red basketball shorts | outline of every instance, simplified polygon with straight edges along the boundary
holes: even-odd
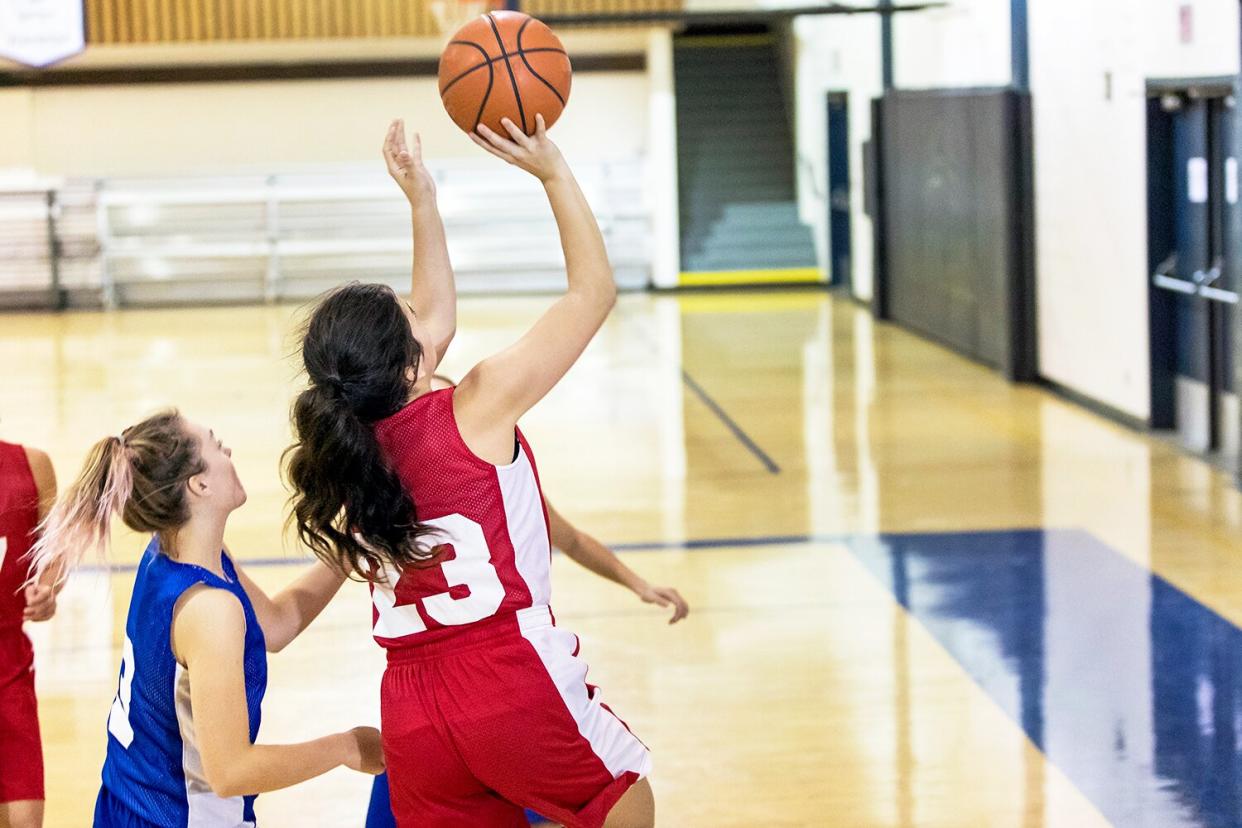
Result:
[[[9,802],[44,799],[43,759],[36,700],[32,648],[29,640],[19,626],[0,630],[0,802]]]
[[[394,816],[402,828],[447,828],[451,826],[525,827],[524,807],[571,828],[600,827],[609,811],[630,786],[650,772],[649,751],[601,701],[599,689],[586,683],[587,665],[578,658],[578,637],[554,626],[549,609],[537,607],[476,623],[452,638],[409,649],[391,651],[381,690],[382,728]]]

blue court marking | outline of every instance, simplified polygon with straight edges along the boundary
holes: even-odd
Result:
[[[717,417],[752,454],[758,458],[768,471],[773,474],[779,474],[781,469],[769,455],[762,450],[728,414],[683,367],[682,372],[683,382]]]
[[[845,543],[854,536],[847,534],[834,535],[791,535],[748,537],[731,537],[676,541],[661,541],[612,544],[607,547],[615,552],[682,551],[806,544],[811,543]],[[247,568],[309,565],[315,560],[309,557],[288,556],[277,558],[237,558],[238,562],[244,564]],[[119,563],[104,565],[92,564],[78,567],[77,571],[88,573],[124,573],[137,571],[137,563]]]
[[[1114,825],[1168,828],[1242,825],[1242,630],[1165,581],[1084,532],[1069,530],[1008,531],[856,537],[847,546],[959,663],[971,677]]]

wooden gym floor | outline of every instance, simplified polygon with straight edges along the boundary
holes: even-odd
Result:
[[[678,586],[693,604],[690,619],[670,629],[658,611],[556,557],[554,602],[559,623],[576,631],[605,699],[653,749],[659,824],[669,826],[959,826],[1234,825],[1242,822],[1236,762],[1242,718],[1242,569],[1237,565],[1242,495],[1209,466],[1034,388],[1007,385],[994,373],[870,317],[862,308],[819,292],[628,296],[570,377],[525,421],[549,499],[578,524],[615,547],[649,580]],[[63,485],[75,474],[90,443],[169,403],[212,427],[230,446],[251,499],[230,524],[229,544],[261,584],[276,589],[303,566],[299,551],[281,539],[283,492],[277,472],[296,376],[293,308],[276,307],[0,316],[0,437],[50,450]],[[113,571],[84,571],[71,582],[54,622],[29,628],[36,645],[51,828],[88,825],[105,744],[105,719],[115,688],[126,603],[141,539],[118,532]],[[376,720],[383,657],[370,638],[366,588],[352,583],[301,640],[273,658],[261,740],[293,740]],[[260,799],[260,822],[267,825],[361,826],[370,779],[342,771]],[[463,298],[459,334],[444,370],[455,375],[516,337],[547,303],[547,298]]]

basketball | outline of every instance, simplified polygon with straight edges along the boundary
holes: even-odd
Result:
[[[457,30],[441,54],[438,73],[439,89],[446,111],[457,126],[467,132],[473,132],[480,122],[501,135],[507,135],[500,121],[507,117],[529,135],[536,130],[535,114],[542,114],[548,128],[554,124],[564,109],[570,92],[572,72],[569,58],[560,40],[544,23],[523,13],[500,10],[479,16]]]

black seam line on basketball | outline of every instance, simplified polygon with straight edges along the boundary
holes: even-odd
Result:
[[[442,96],[455,84],[474,71],[499,61],[501,57],[488,57],[485,61],[468,68],[452,79],[439,91]],[[565,50],[553,47],[541,47],[532,49],[524,50],[525,53],[554,53],[567,54]],[[450,44],[466,45],[476,48],[481,48],[477,44],[467,41],[451,41]]]
[[[528,18],[519,29],[517,36],[517,43],[518,53],[527,69],[534,77],[550,89],[557,98],[563,109],[567,102],[555,87],[535,70],[526,58],[526,53],[522,46],[522,36],[527,25],[532,22],[533,18]]]
[[[490,57],[484,48],[475,43],[468,41],[452,41],[461,45],[465,45],[478,50],[484,55],[485,63],[473,68],[479,68],[483,66],[487,66],[489,73],[489,78],[487,88],[484,94],[473,125],[470,131],[472,132],[476,131],[484,108],[492,90],[494,79],[494,71],[490,61]],[[447,87],[441,91],[442,97]]]
[[[509,55],[505,47],[492,13],[489,12],[486,17],[492,29],[502,54],[511,82],[522,125],[523,134],[527,133],[527,126],[519,90],[512,67],[508,59]]]
[[[476,132],[494,84],[494,66],[489,62],[488,67],[489,78],[487,88],[481,102],[472,128],[472,132]]]

